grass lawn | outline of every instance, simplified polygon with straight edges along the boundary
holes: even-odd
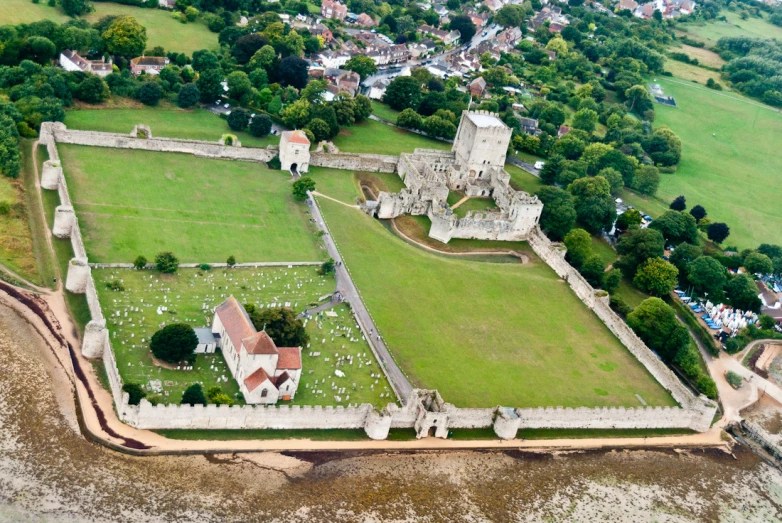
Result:
[[[454,214],[461,218],[465,217],[469,211],[481,212],[497,210],[498,208],[493,198],[479,198],[470,198],[454,209]]]
[[[651,405],[674,405],[667,393],[544,263],[534,258],[531,264],[487,263],[448,258],[423,251],[390,234],[380,222],[358,211],[319,197],[325,217],[356,284],[396,360],[415,386],[438,389],[445,399],[461,407],[516,406],[570,406],[639,405],[636,393]]]
[[[724,10],[719,13],[727,18],[727,22],[718,21],[684,24],[677,24],[678,29],[684,31],[692,38],[705,42],[710,46],[716,45],[718,39],[723,37],[744,36],[755,38],[773,38],[782,39],[782,28],[773,25],[765,20],[752,17],[742,21],[738,14]]]
[[[334,138],[333,143],[343,152],[370,153],[376,154],[397,155],[403,152],[412,153],[415,148],[421,148],[451,150],[452,144],[405,131],[374,120],[367,120],[351,127],[343,128],[338,135]]]
[[[716,53],[707,49],[692,46],[683,44],[677,49],[686,54],[691,58],[698,58],[699,64],[720,69],[726,62]]]
[[[635,308],[642,302],[650,296],[639,289],[630,280],[623,278],[616,292],[628,306]]]
[[[154,271],[139,271],[124,269],[94,269],[93,273],[120,371],[124,381],[147,385],[150,380],[162,380],[166,393],[163,403],[179,403],[182,393],[189,384],[197,381],[208,387],[218,385],[233,398],[239,390],[238,385],[232,378],[220,353],[198,355],[193,370],[175,370],[156,365],[149,350],[149,338],[167,322],[184,322],[196,328],[211,326],[213,308],[223,302],[227,296],[233,295],[242,303],[252,303],[258,306],[289,306],[299,313],[333,290],[333,278],[319,276],[314,267],[297,268],[217,269],[206,271],[183,269],[176,275],[162,275]],[[304,347],[302,379],[295,400],[287,404],[308,405],[342,405],[366,403],[382,406],[394,401],[393,395],[365,340],[358,334],[351,313],[345,304],[306,322],[306,327],[311,339],[309,347]],[[105,284],[120,279],[125,291],[111,291]],[[331,390],[331,381],[347,389],[346,393],[339,394]],[[343,379],[333,376],[337,366],[347,375]],[[344,356],[353,356],[353,364],[339,360]],[[168,311],[158,311],[159,306],[167,306]]]
[[[92,4],[96,10],[85,17],[91,24],[108,15],[128,15],[133,17],[147,29],[148,42],[147,49],[151,49],[156,46],[162,46],[167,51],[183,52],[189,55],[199,49],[213,49],[218,47],[217,34],[209,31],[205,24],[198,22],[183,24],[173,18],[170,12],[164,10],[143,8],[110,3],[96,2]],[[33,4],[31,0],[3,0],[0,9],[0,25],[9,24],[29,23],[44,19],[48,19],[60,23],[70,20],[60,9],[49,7],[45,0],[41,0],[40,4]]]
[[[688,64],[667,58],[665,62],[665,70],[669,72],[675,77],[688,81],[696,82],[705,85],[710,78],[727,89],[718,72],[713,71],[694,65]]]
[[[592,251],[599,256],[607,267],[608,266],[616,261],[618,255],[612,246],[602,237],[592,236]]]
[[[142,109],[112,109],[72,110],[67,112],[64,123],[71,129],[121,133],[130,133],[135,125],[142,124],[150,126],[153,136],[198,140],[216,142],[226,133],[236,134],[243,147],[265,147],[270,144],[279,144],[279,137],[270,135],[264,138],[257,138],[247,133],[237,133],[229,129],[226,121],[213,113],[202,109],[189,110],[158,108],[146,108]]]
[[[782,243],[782,207],[778,204],[782,198],[782,187],[778,175],[782,170],[782,157],[779,153],[779,145],[782,141],[782,115],[777,111],[734,94],[714,91],[701,87],[658,78],[666,93],[675,97],[678,107],[674,108],[656,104],[656,125],[668,125],[682,140],[682,159],[675,174],[663,174],[658,194],[661,200],[669,202],[679,195],[685,195],[689,208],[699,203],[706,208],[712,220],[726,222],[731,229],[731,234],[725,243],[737,245],[740,249],[754,247],[761,243]]]
[[[392,122],[392,123],[396,123],[397,118],[400,113],[400,111],[393,109],[388,105],[372,99],[371,103],[373,111],[373,114],[379,117]]]
[[[504,169],[511,175],[511,186],[515,189],[524,191],[530,194],[536,193],[543,185],[539,178],[516,166],[509,164],[505,164]]]
[[[182,262],[209,263],[222,262],[233,254],[239,262],[286,261],[317,261],[325,256],[305,205],[294,201],[291,194],[291,180],[287,173],[270,170],[261,164],[197,158],[191,155],[68,145],[61,145],[59,149],[88,253],[91,262],[131,262],[139,253],[151,260],[160,251],[173,251]]]

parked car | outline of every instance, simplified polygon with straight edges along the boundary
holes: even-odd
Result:
[[[230,104],[229,103],[225,103],[227,104],[224,104],[224,108],[226,109],[230,108]]]
[[[538,161],[534,164],[534,168],[538,170],[543,169],[545,162],[543,161]]]

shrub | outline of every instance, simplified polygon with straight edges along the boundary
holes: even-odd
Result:
[[[138,255],[140,256],[137,256],[133,263],[134,267],[135,268],[139,270],[143,269],[146,267],[147,263],[147,258],[142,255]]]
[[[106,282],[105,287],[106,285],[106,288],[113,291],[120,292],[124,291],[125,289],[120,280],[116,279],[111,282]]]
[[[176,363],[181,361],[192,355],[198,344],[198,339],[193,329],[189,325],[180,323],[175,323],[167,325],[153,335],[150,342],[150,348],[154,356],[159,359],[171,363]]]
[[[602,279],[601,286],[604,290],[610,294],[613,294],[617,289],[621,281],[622,277],[621,271],[618,269],[611,269],[603,274]]]
[[[156,81],[148,81],[141,86],[137,92],[137,98],[144,104],[150,106],[156,106],[163,94],[163,89]]]
[[[264,114],[259,114],[252,118],[249,126],[249,130],[250,134],[254,136],[259,137],[265,136],[269,134],[272,128],[272,120],[268,115]]]
[[[232,110],[231,114],[228,117],[228,124],[231,129],[235,131],[243,131],[248,127],[250,118],[250,113],[245,109],[241,108],[237,108]]]
[[[177,95],[177,105],[182,108],[190,108],[197,104],[200,98],[200,92],[197,86],[192,83],[190,83],[183,86],[179,91]]]
[[[616,295],[610,295],[610,306],[612,310],[621,316],[624,317],[633,312],[633,308],[626,303],[620,296]]]
[[[125,383],[122,387],[122,391],[129,393],[129,399],[128,401],[129,405],[139,405],[140,401],[146,396],[146,393],[139,384],[135,383]]]
[[[4,201],[0,201],[0,215],[8,215],[10,212],[10,204],[8,201],[2,200]]]
[[[191,406],[196,404],[207,405],[207,400],[204,394],[202,386],[198,383],[195,383],[187,388],[183,394],[181,404],[190,404]]]
[[[179,262],[178,258],[174,254],[170,252],[160,252],[155,258],[155,263],[156,269],[162,273],[166,274],[170,274],[174,273],[178,270]]]
[[[335,262],[333,258],[328,258],[330,259],[324,262],[323,263],[320,268],[320,274],[325,275],[334,272],[335,266]]]
[[[735,389],[740,388],[743,382],[743,378],[738,374],[733,371],[727,371],[725,375],[726,379],[731,386]]]
[[[315,182],[310,176],[304,176],[292,184],[292,193],[294,198],[298,201],[302,201],[306,200],[308,191],[313,191],[315,188]]]
[[[211,386],[207,391],[206,395],[209,402],[216,405],[233,405],[234,401],[226,394],[223,392],[219,386]]]
[[[199,265],[199,268],[204,271],[208,271],[211,270],[211,265],[204,263],[203,263]]]
[[[281,168],[281,162],[279,158],[279,156],[274,156],[268,163],[267,161],[267,165],[270,169],[275,170],[280,170]]]
[[[232,267],[236,265],[236,260],[235,256],[232,255],[227,258],[227,262],[226,262],[229,267]]]

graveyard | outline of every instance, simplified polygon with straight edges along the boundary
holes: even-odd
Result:
[[[165,404],[179,404],[184,389],[198,381],[205,389],[217,385],[240,405],[244,403],[237,395],[239,388],[229,372],[221,353],[198,354],[193,364],[170,365],[154,361],[149,346],[150,337],[166,323],[187,323],[194,328],[211,326],[213,308],[232,294],[242,303],[251,303],[259,307],[285,306],[293,308],[297,313],[316,305],[334,290],[334,276],[320,276],[315,267],[268,268],[201,269],[180,269],[177,275],[164,275],[152,270],[117,269],[94,269],[93,274],[109,331],[111,343],[123,382],[141,384],[155,400]],[[303,372],[295,399],[284,404],[302,405],[343,406],[370,403],[379,407],[396,400],[367,343],[361,335],[347,305],[342,304],[304,321],[311,340],[302,352]]]

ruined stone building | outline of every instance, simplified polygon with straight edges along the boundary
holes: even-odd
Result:
[[[376,205],[369,207],[382,219],[391,219],[403,214],[426,215],[432,220],[429,236],[445,243],[452,238],[480,239],[514,241],[526,239],[539,220],[543,205],[536,197],[510,187],[510,175],[503,169],[512,131],[496,114],[484,111],[464,111],[451,152],[417,148],[413,154],[401,153],[397,171],[407,187],[396,194],[381,191]],[[469,197],[491,197],[497,205],[497,210],[482,212],[471,211],[460,219],[446,201],[451,190]]]

